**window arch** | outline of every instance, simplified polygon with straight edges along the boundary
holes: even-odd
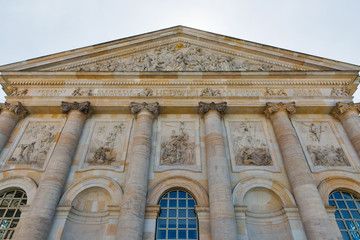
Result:
[[[338,190],[331,193],[329,197],[329,206],[335,206],[336,208],[335,216],[337,224],[341,232],[342,236],[344,240],[348,240],[352,239],[360,240],[360,198],[353,194],[346,191]]]
[[[21,213],[20,206],[26,205],[27,201],[27,195],[23,190],[19,189],[11,189],[13,190],[8,190],[0,194],[0,239],[11,239],[19,222]]]
[[[198,220],[194,208],[196,204],[195,199],[191,195],[186,192],[182,190],[172,190],[164,195],[159,201],[160,209],[160,214],[157,220],[156,239],[198,239]]]

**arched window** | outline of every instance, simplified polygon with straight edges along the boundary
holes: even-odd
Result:
[[[16,228],[20,219],[21,212],[20,211],[20,206],[26,205],[27,199],[26,193],[23,190],[18,189],[14,190],[9,190],[0,194],[0,219],[1,217],[0,224],[0,239],[10,239],[12,238]]]
[[[348,240],[352,239],[356,240],[360,240],[360,199],[356,196],[351,193],[344,191],[335,191],[330,194],[329,199],[329,205],[336,207],[335,217],[343,238],[344,240]]]
[[[196,203],[191,195],[184,191],[179,190],[175,190],[169,192],[163,196],[159,202],[161,209],[160,214],[157,220],[156,239],[198,239],[198,224],[197,217],[194,210]]]

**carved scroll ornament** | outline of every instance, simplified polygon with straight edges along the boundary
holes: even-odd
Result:
[[[290,114],[294,114],[296,112],[295,103],[296,102],[288,103],[281,103],[283,102],[277,103],[272,103],[268,102],[267,104],[266,102],[266,108],[264,112],[266,117],[269,118],[270,118],[271,115],[280,111],[284,111]]]
[[[336,105],[336,106],[331,113],[334,117],[334,118],[338,118],[342,116],[344,114],[350,111],[355,111],[358,115],[360,112],[360,103],[344,103],[338,102]]]
[[[76,102],[76,101],[72,103],[63,101],[61,104],[62,112],[65,114],[69,113],[72,110],[77,110],[85,114],[89,114],[90,112],[90,102],[86,101],[87,102],[80,103]]]
[[[136,115],[142,110],[146,110],[150,112],[155,116],[157,116],[159,113],[160,107],[158,102],[148,103],[145,102],[141,103],[131,102],[131,107],[130,105],[131,111],[132,113]]]
[[[215,103],[213,102],[209,103],[199,102],[199,111],[201,114],[205,114],[211,110],[215,110],[219,112],[219,113],[223,115],[225,112],[227,103],[225,102],[219,103]]]
[[[22,102],[18,102],[18,104],[11,104],[6,102],[2,104],[0,102],[0,113],[2,110],[6,110],[13,113],[17,115],[21,118],[25,118],[25,117],[28,113],[28,112],[25,108],[21,103]]]

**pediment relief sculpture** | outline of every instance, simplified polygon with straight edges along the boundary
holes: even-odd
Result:
[[[239,166],[243,165],[248,166],[266,166],[273,165],[271,156],[265,139],[262,127],[260,122],[239,122],[235,123],[231,123],[230,125],[232,142],[233,146],[232,145],[233,152],[235,159],[235,164]]]
[[[26,128],[25,131],[11,156],[6,164],[22,164],[33,165],[37,167],[41,168],[50,155],[51,149],[54,145],[54,140],[56,135],[60,128],[60,123],[44,122],[30,122]]]
[[[333,167],[338,166],[351,166],[346,156],[344,151],[337,141],[336,137],[333,133],[329,123],[323,122],[303,122],[299,124],[299,128],[302,136],[304,139],[306,147],[314,166],[329,166]]]
[[[129,72],[154,71],[271,71],[292,70],[287,68],[258,61],[258,62],[228,56],[215,53],[204,48],[193,45],[189,43],[179,43],[162,47],[158,47],[144,53],[135,56],[105,60],[100,60],[94,63],[85,64],[81,66],[64,68],[63,70],[68,71],[131,71]]]

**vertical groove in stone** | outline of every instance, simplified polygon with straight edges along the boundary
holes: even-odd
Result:
[[[299,141],[286,111],[282,110],[271,115],[270,117],[281,152],[286,172],[298,207],[302,222],[304,226],[306,235],[309,240],[318,240],[320,235],[322,239],[330,240],[337,239],[336,233],[333,229],[318,191],[307,163]]]
[[[339,118],[347,134],[347,135],[352,143],[359,157],[360,157],[360,118],[357,113],[358,112],[353,111],[349,111],[349,112],[344,114],[340,117]]]
[[[129,163],[127,171],[123,200],[121,207],[119,221],[117,229],[117,239],[126,240],[141,240],[143,233],[145,211],[149,165],[151,148],[151,140],[153,120],[153,114],[146,110],[142,110],[138,113],[135,127],[135,131],[133,139],[131,154],[131,160]]]
[[[205,114],[205,129],[206,135],[205,139],[208,177],[209,193],[210,207],[211,229],[211,236],[213,240],[218,240],[222,239],[229,240],[237,240],[237,232],[235,214],[232,198],[229,171],[225,151],[224,140],[221,131],[221,123],[220,114],[215,110],[211,110]]]
[[[77,147],[84,123],[87,117],[85,114],[77,110],[72,110],[69,115],[55,148],[45,172],[41,179],[33,201],[30,207],[28,215],[22,221],[21,225],[23,226],[16,234],[15,239],[30,240],[46,240],[49,233],[54,215],[70,170],[73,157]]]
[[[19,119],[19,117],[15,114],[11,112],[7,111],[2,111],[0,115],[0,153],[6,144],[13,130]]]

